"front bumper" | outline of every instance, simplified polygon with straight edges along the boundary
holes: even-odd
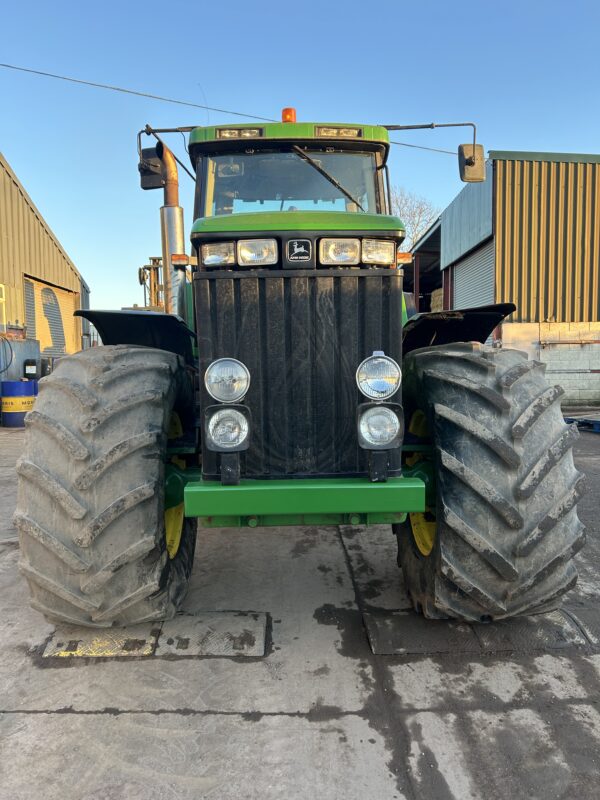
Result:
[[[403,522],[407,512],[425,511],[425,485],[422,480],[412,477],[396,477],[380,483],[373,483],[364,478],[259,480],[242,479],[239,485],[225,487],[220,482],[201,480],[186,483],[184,493],[185,513],[186,517],[199,517],[202,524],[209,527],[320,524],[370,524]]]

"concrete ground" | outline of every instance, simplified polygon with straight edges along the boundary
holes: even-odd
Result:
[[[577,465],[588,474],[590,488],[579,509],[590,539],[579,560],[581,581],[566,603],[568,614],[538,621],[547,633],[538,637],[535,626],[487,626],[484,632],[443,622],[428,623],[409,613],[395,559],[395,545],[388,528],[315,528],[200,531],[194,573],[184,610],[191,614],[240,611],[266,613],[266,655],[258,657],[43,658],[41,652],[55,628],[27,606],[27,587],[17,571],[18,551],[10,521],[15,502],[14,463],[19,453],[22,433],[0,430],[0,799],[137,800],[275,798],[321,800],[417,800],[594,799],[600,795],[600,435],[583,434],[576,447]],[[366,622],[376,649],[400,648],[404,655],[374,655],[368,640]]]

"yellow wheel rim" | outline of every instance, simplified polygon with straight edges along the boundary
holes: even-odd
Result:
[[[175,557],[180,547],[184,522],[184,502],[167,509],[164,513],[165,535],[167,551],[170,559]],[[183,435],[183,430],[180,418],[176,412],[173,412],[169,422],[168,437],[169,440],[177,439]],[[185,460],[177,456],[173,456],[170,461],[182,470],[186,470],[186,464]]]
[[[175,557],[179,549],[183,530],[184,518],[184,502],[178,505],[165,510],[164,519],[165,517],[165,529],[166,545],[170,560]]]
[[[410,513],[409,517],[412,534],[416,545],[420,553],[426,557],[430,555],[433,549],[435,542],[437,524],[435,519],[427,519],[430,514],[417,512],[415,513]]]
[[[416,410],[412,415],[408,428],[408,432],[419,438],[429,438],[429,430],[427,418],[425,414],[422,410]]]
[[[420,512],[409,513],[409,519],[412,535],[419,552],[425,557],[429,556],[434,548],[437,524],[435,519],[430,511]],[[421,410],[417,410],[412,414],[408,428],[408,432],[421,439],[429,438],[429,429],[426,414]],[[412,466],[424,458],[421,452],[416,452],[406,459],[406,464]]]

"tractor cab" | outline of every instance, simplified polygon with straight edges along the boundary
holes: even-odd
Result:
[[[292,109],[284,109],[283,122],[193,129],[190,136],[190,153],[197,180],[192,240],[198,251],[198,262],[201,269],[228,269],[260,267],[289,269],[341,266],[396,266],[396,248],[404,236],[404,229],[399,219],[391,215],[386,164],[389,148],[388,134],[384,127],[350,124],[297,123]]]

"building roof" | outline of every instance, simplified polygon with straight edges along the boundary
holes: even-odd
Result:
[[[420,254],[432,252],[436,252],[439,253],[440,246],[441,224],[441,218],[438,218],[413,245],[411,252],[414,254],[418,253]]]
[[[551,152],[519,151],[511,151],[489,150],[489,158],[495,161],[528,161],[568,163],[600,163],[600,154],[555,153]]]
[[[16,186],[23,200],[29,208],[40,226],[52,241],[64,259],[70,270],[78,277],[85,289],[89,292],[89,288],[79,271],[62,246],[56,236],[50,228],[24,188],[22,184],[0,151],[0,166],[10,177]]]

